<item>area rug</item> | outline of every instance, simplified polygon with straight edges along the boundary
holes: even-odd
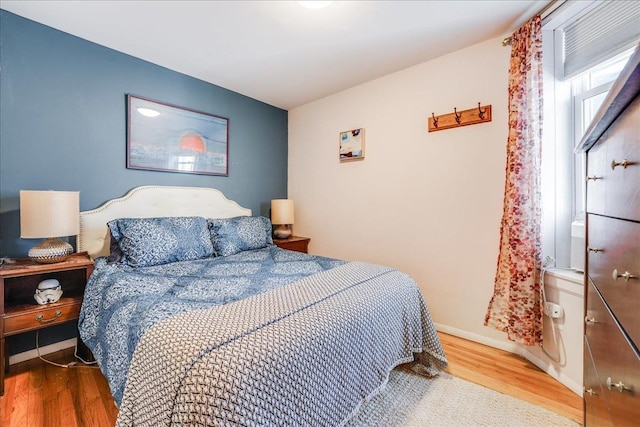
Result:
[[[385,388],[369,402],[362,406],[359,412],[344,427],[378,427],[477,426],[517,427],[536,426],[578,426],[581,425],[565,417],[541,407],[444,373],[432,380],[398,369],[394,369]]]

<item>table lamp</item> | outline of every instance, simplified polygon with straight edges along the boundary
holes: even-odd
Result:
[[[73,247],[68,243],[62,241],[57,237],[77,235],[79,231],[79,192],[55,191],[34,191],[20,190],[20,218],[21,238],[45,238],[45,240],[31,248],[28,252],[28,256],[37,263],[56,263],[66,260],[73,252]]]
[[[278,226],[274,231],[274,237],[278,239],[285,239],[291,236],[292,232],[289,226],[294,223],[294,204],[293,200],[285,199],[275,199],[271,201],[271,223]]]

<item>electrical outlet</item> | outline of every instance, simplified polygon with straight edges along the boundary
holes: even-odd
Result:
[[[563,307],[558,304],[550,302],[545,302],[544,307],[544,313],[548,316],[552,318],[559,318],[563,317],[564,313]]]

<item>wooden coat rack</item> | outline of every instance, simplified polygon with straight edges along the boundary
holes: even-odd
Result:
[[[428,117],[428,131],[431,132],[469,125],[488,122],[492,121],[491,109],[491,105],[482,106],[478,102],[478,107],[472,109],[464,110],[458,113],[456,107],[452,113],[436,116],[432,112],[432,117]]]

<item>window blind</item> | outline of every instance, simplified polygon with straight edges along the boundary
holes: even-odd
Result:
[[[605,1],[563,29],[563,52],[564,78],[572,77],[585,70],[612,57],[626,49],[632,47],[640,41],[640,2],[636,1],[618,0],[616,1]]]

